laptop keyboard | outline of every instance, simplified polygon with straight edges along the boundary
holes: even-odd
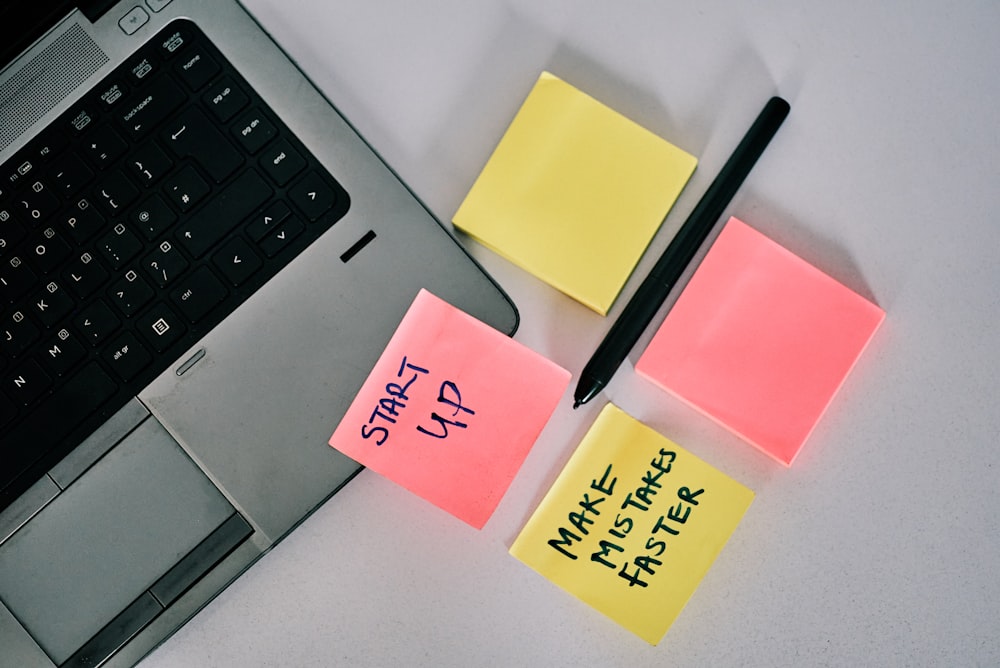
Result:
[[[0,476],[0,509],[9,503],[271,277],[348,211],[350,198],[191,21],[176,21],[164,29],[0,169]]]

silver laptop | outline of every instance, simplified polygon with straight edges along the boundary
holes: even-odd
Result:
[[[416,293],[423,287],[508,334],[517,327],[517,313],[508,299],[391,172],[238,3],[230,0],[141,0],[81,3],[5,1],[0,15],[0,473],[0,666],[132,665],[175,630],[353,476],[360,467],[325,444]]]

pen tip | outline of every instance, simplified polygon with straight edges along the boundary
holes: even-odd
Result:
[[[583,402],[579,400],[575,400],[573,405],[573,409],[577,409]]]

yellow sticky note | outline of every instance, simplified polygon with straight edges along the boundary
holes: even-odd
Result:
[[[511,548],[511,554],[553,582],[654,645],[659,642],[695,590],[753,500],[753,492],[609,403],[600,414]]]
[[[697,159],[546,71],[536,83],[453,218],[453,223],[489,248],[604,316],[696,167]]]

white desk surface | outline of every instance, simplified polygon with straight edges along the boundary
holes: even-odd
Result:
[[[989,0],[946,2],[721,1],[369,0],[247,0],[246,4],[440,219],[448,222],[540,71],[548,69],[700,158],[698,169],[623,294],[631,294],[770,95],[779,93],[791,102],[792,114],[727,209],[886,309],[887,319],[792,468],[787,470],[637,377],[631,368],[652,332],[646,335],[601,398],[574,412],[569,391],[491,520],[478,532],[366,470],[145,661],[144,666],[627,666],[1000,665],[1000,500],[1000,372],[1000,218],[1000,4]],[[655,648],[562,591],[510,556],[507,549],[606,399],[615,403],[756,491],[756,501],[675,624]],[[523,318],[515,338],[577,374],[626,299],[603,319],[464,237],[462,241],[515,299]]]

